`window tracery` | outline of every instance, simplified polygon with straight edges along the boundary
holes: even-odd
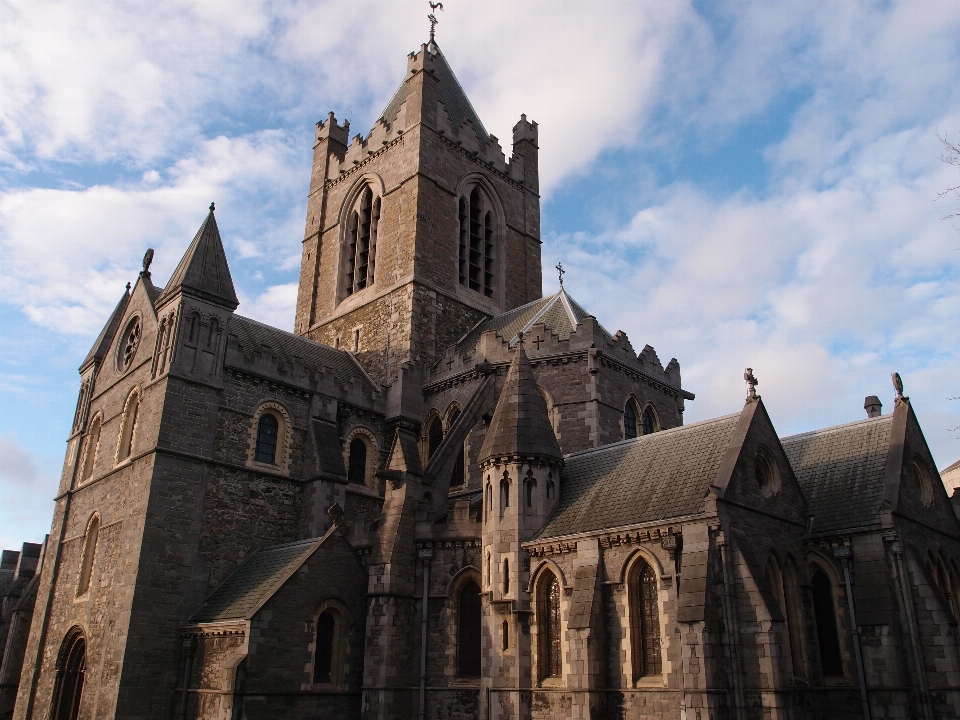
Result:
[[[631,606],[631,622],[634,681],[647,677],[662,675],[661,641],[658,591],[656,575],[652,566],[644,560],[639,559],[632,569],[630,586]]]
[[[375,277],[376,255],[381,207],[381,198],[374,194],[372,185],[368,185],[360,192],[353,209],[349,212],[344,265],[344,295],[348,297],[374,284]]]
[[[540,680],[560,679],[562,674],[560,592],[560,584],[556,575],[547,569],[539,583],[539,588],[537,608],[539,656],[538,661]]]
[[[495,282],[495,269],[496,235],[493,205],[486,193],[482,191],[479,185],[474,185],[466,190],[460,197],[458,203],[459,233],[458,260],[458,274],[459,284],[488,297],[493,297]]]
[[[648,435],[653,433],[659,431],[660,427],[659,420],[656,412],[652,405],[649,404],[643,409],[641,421],[642,429],[644,435]]]
[[[124,372],[130,368],[136,355],[140,343],[142,332],[142,324],[139,316],[134,316],[128,323],[122,335],[118,349],[117,362],[117,367],[120,372]]]

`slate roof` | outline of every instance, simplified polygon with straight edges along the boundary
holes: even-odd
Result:
[[[567,457],[561,483],[561,498],[553,516],[538,536],[538,540],[702,513],[707,489],[715,479],[740,417],[738,413],[572,454]]]
[[[480,138],[486,140],[489,136],[486,130],[442,53],[438,49],[435,66],[439,84],[439,98],[446,110],[453,128],[458,128],[464,120],[469,119]],[[406,99],[406,82],[404,79],[381,115],[381,119],[390,124],[395,122],[401,106]]]
[[[823,532],[874,525],[880,522],[878,514],[883,495],[885,472],[893,415],[889,414],[852,423],[782,438],[781,442],[807,500],[808,513],[815,516],[812,532]]]
[[[81,370],[93,360],[103,358],[119,328],[119,325],[123,317],[130,299],[130,294],[129,290],[125,290],[123,295],[114,310],[107,322],[101,331],[86,357],[80,366]]]
[[[549,419],[546,403],[538,388],[534,375],[523,348],[523,343],[519,341],[513,361],[509,369],[478,458],[481,463],[492,457],[535,457],[558,460],[562,460],[562,453]]]
[[[291,364],[294,358],[299,358],[310,373],[318,373],[324,368],[330,368],[340,384],[346,384],[352,380],[360,381],[369,389],[375,389],[375,385],[351,353],[324,345],[303,337],[278,329],[239,315],[233,315],[229,320],[228,333],[235,336],[243,350],[245,357],[250,358],[264,345],[269,346],[276,360],[285,364]]]
[[[261,549],[250,557],[214,591],[201,607],[190,617],[188,623],[206,623],[250,619],[256,612],[302,564],[322,542],[323,538],[314,538]]]
[[[228,307],[232,311],[239,305],[214,213],[212,203],[210,210],[192,242],[174,272],[165,288],[158,298],[158,304],[181,289],[191,290],[201,298]]]
[[[533,325],[541,322],[546,325],[562,339],[568,339],[570,335],[589,314],[562,289],[553,295],[539,299],[477,324],[457,344],[456,349],[461,354],[468,354],[475,349],[483,333],[493,330],[509,342],[511,347],[516,343],[519,333],[528,331]],[[605,334],[610,335],[601,328]]]

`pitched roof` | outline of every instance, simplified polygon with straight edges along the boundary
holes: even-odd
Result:
[[[543,323],[563,339],[568,339],[571,334],[589,313],[585,310],[562,289],[553,295],[539,299],[479,323],[475,326],[457,343],[456,348],[460,354],[467,354],[475,349],[483,333],[493,330],[506,339],[511,347],[516,343],[519,333],[528,331],[534,324]],[[610,334],[601,328],[606,335]]]
[[[538,388],[534,375],[523,348],[523,343],[519,341],[513,361],[509,369],[498,401],[478,458],[481,463],[492,457],[535,457],[562,460],[562,453],[549,419],[546,403]]]
[[[81,365],[81,369],[88,365],[91,361],[102,359],[108,350],[112,341],[118,330],[130,299],[130,292],[128,287],[121,298]]]
[[[487,139],[489,135],[442,53],[438,48],[435,65],[436,73],[439,83],[439,99],[443,104],[453,127],[457,129],[464,120],[469,119],[480,138]],[[399,87],[381,115],[381,119],[390,124],[395,122],[401,106],[405,101],[407,92],[405,79]]]
[[[251,556],[212,593],[204,603],[189,619],[188,623],[203,623],[250,619],[259,609],[323,542],[326,536],[261,549]]]
[[[890,414],[783,438],[781,443],[807,500],[808,514],[815,516],[813,532],[819,532],[867,526],[879,523],[878,513],[883,496],[885,472],[893,415]]]
[[[349,353],[238,315],[231,315],[228,326],[228,334],[236,336],[245,356],[249,358],[260,351],[261,346],[268,345],[277,361],[292,365],[294,358],[299,358],[310,373],[317,373],[326,368],[331,369],[339,382],[344,385],[356,379],[369,389],[375,389],[376,386],[354,357]]]
[[[239,305],[214,213],[214,207],[212,203],[209,212],[193,240],[158,299],[158,305],[181,290],[191,291],[202,299],[227,307],[232,311]]]
[[[741,413],[726,416],[568,455],[562,477],[560,501],[554,514],[536,539],[542,539],[660,520],[703,512],[706,490],[716,477],[722,461],[734,434]]]

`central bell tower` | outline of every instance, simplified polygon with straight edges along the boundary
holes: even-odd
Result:
[[[349,122],[339,124],[333,113],[317,125],[295,323],[296,333],[325,344],[353,351],[375,381],[392,384],[403,361],[432,360],[480,321],[541,297],[541,257],[537,125],[524,117],[514,126],[512,156],[507,160],[497,138],[487,132],[438,47],[432,43],[409,55],[406,76],[369,135],[349,138]]]

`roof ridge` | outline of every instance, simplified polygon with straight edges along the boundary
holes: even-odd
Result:
[[[892,413],[887,415],[883,415],[871,418],[865,418],[855,421],[834,426],[806,431],[781,438],[781,445],[790,441],[795,441],[810,435],[831,433],[850,428],[854,426],[872,423],[878,423],[882,421],[888,421],[894,417]]]
[[[594,448],[590,448],[572,453],[564,457],[567,459],[576,457],[580,457],[618,446],[630,444],[635,444],[641,441],[648,441],[654,438],[660,438],[698,427],[729,420],[740,417],[741,413],[737,412],[722,416],[696,422],[688,425],[684,425],[659,431],[649,434],[605,444]]]
[[[306,337],[262,322],[245,316],[234,313],[234,318],[250,322],[273,331],[278,332],[295,339],[304,341],[319,347],[346,353],[346,351],[316,341]]]
[[[292,548],[301,545],[316,543],[326,535],[322,535],[316,537],[298,540],[259,548],[254,554],[270,550]]]

